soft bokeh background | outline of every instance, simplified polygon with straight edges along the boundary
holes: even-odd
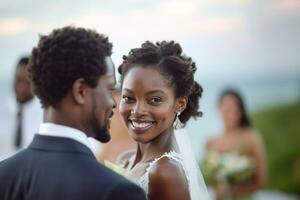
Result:
[[[17,60],[21,55],[29,54],[33,46],[37,43],[39,34],[47,34],[54,28],[70,25],[81,26],[94,29],[101,33],[106,33],[114,44],[113,56],[116,66],[120,64],[122,55],[127,53],[132,47],[136,47],[146,40],[175,40],[181,44],[185,53],[196,61],[198,68],[196,79],[203,85],[204,91],[200,109],[204,112],[203,118],[189,123],[188,128],[196,155],[199,160],[203,157],[205,143],[208,138],[216,136],[222,129],[222,124],[218,115],[217,104],[218,95],[224,87],[233,86],[242,92],[257,129],[262,134],[266,144],[270,170],[268,188],[281,191],[300,194],[300,153],[297,146],[299,146],[300,98],[300,0],[294,0],[153,0],[149,1],[129,0],[91,1],[93,0],[74,1],[0,0],[0,104],[4,103],[13,96],[11,88],[12,77]],[[0,113],[0,120],[5,117],[5,113]],[[279,200],[286,198],[276,193]]]

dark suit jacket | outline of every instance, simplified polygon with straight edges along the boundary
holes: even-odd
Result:
[[[136,185],[121,177],[97,162],[91,151],[84,145],[74,140],[65,138],[48,136],[36,135],[28,148],[9,158],[0,163],[0,200],[119,200],[146,200],[144,191]]]

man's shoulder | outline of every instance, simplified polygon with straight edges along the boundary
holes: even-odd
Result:
[[[43,156],[49,156],[49,154],[45,155],[40,151],[39,157],[33,156],[34,152],[29,149],[25,149],[11,157],[0,162],[0,179],[6,180],[9,182],[16,178],[24,180],[30,179],[30,176],[24,175],[29,171],[34,170],[36,174],[40,174],[38,182],[43,183],[38,187],[44,187],[43,184],[47,182],[58,183],[63,187],[67,186],[64,192],[77,191],[77,193],[83,196],[87,194],[97,197],[106,196],[106,199],[137,199],[144,200],[145,196],[144,191],[135,184],[123,177],[117,174],[104,166],[91,157],[81,154],[70,154],[66,157],[61,155],[51,155],[52,158],[48,159],[43,159]],[[44,172],[47,167],[47,172],[51,176],[43,177]],[[59,158],[54,160],[53,157]],[[63,175],[64,179],[60,179]],[[50,164],[53,166],[49,168]]]
[[[77,177],[79,178],[78,182],[82,190],[93,192],[105,194],[107,195],[106,199],[120,199],[145,200],[146,198],[144,191],[137,185],[126,178],[114,172],[100,163],[96,161],[89,162],[86,166],[79,166],[85,169],[84,173],[83,172]]]
[[[106,199],[111,200],[120,199],[129,200],[146,200],[146,194],[144,190],[138,186],[133,183],[130,183],[128,180],[128,183],[123,182],[118,184],[114,187],[112,188],[108,194]]]
[[[25,149],[21,150],[20,151],[9,156],[2,160],[0,160],[1,161],[0,164],[5,163],[15,162],[19,160],[22,160],[25,155],[27,154],[27,150]]]
[[[10,171],[11,172],[14,172],[14,174],[17,174],[17,171],[21,170],[24,165],[23,165],[25,161],[26,161],[28,157],[24,155],[26,155],[26,151],[24,150],[21,151],[11,156],[0,161],[0,179],[4,177],[2,176],[9,176]]]

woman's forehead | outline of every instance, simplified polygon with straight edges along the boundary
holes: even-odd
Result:
[[[164,87],[169,88],[168,79],[164,76],[156,69],[148,67],[140,67],[136,66],[138,67],[134,67],[128,71],[124,78],[123,82],[123,86],[126,85],[128,86],[133,85],[140,84],[136,86],[145,86],[145,85],[150,87]]]

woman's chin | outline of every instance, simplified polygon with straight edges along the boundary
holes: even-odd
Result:
[[[145,144],[149,142],[149,138],[148,140],[145,136],[145,134],[137,134],[133,132],[130,130],[129,129],[129,134],[130,136],[135,142]]]

